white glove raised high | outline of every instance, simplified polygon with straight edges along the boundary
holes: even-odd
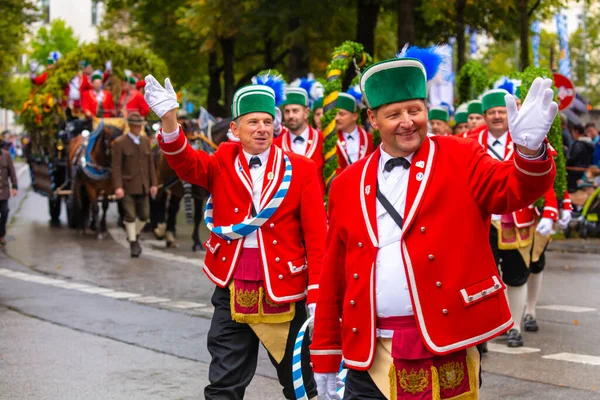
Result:
[[[337,391],[337,373],[314,373],[314,377],[317,387],[318,395],[320,399],[342,400]]]
[[[557,222],[558,226],[562,229],[566,229],[569,225],[570,222],[572,218],[572,212],[568,210],[563,210],[562,213],[561,217]]]
[[[553,100],[554,93],[552,89],[552,80],[539,77],[534,80],[521,108],[518,111],[515,99],[512,95],[507,94],[505,98],[508,115],[508,122],[510,134],[513,142],[526,148],[533,151],[539,150],[555,118],[558,111],[558,105]]]
[[[537,226],[536,230],[540,235],[545,236],[549,235],[551,233],[553,226],[554,222],[552,219],[548,218],[542,218],[539,222]]]
[[[144,98],[151,109],[161,118],[169,111],[180,107],[177,101],[177,97],[169,78],[165,78],[165,84],[164,89],[160,84],[152,75],[147,75],[145,79],[146,84]]]

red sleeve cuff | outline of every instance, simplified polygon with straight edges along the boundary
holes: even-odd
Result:
[[[186,147],[188,143],[185,135],[181,127],[179,129],[179,134],[176,140],[172,142],[166,143],[163,141],[162,134],[162,128],[157,138],[158,139],[158,143],[162,151],[167,155],[175,155],[182,152]]]
[[[553,220],[553,221],[557,221],[558,219],[558,210],[552,207],[545,207],[542,214],[542,218],[549,218]]]
[[[307,304],[317,303],[319,289],[319,285],[318,284],[316,285],[310,285],[308,286],[307,299]]]
[[[342,360],[342,354],[341,350],[311,350],[311,360],[313,372],[320,373],[336,373],[339,371]],[[325,354],[330,353],[332,354]]]

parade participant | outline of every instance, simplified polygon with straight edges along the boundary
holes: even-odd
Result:
[[[454,117],[456,124],[454,128],[454,135],[461,137],[466,138],[468,134],[468,104],[461,104],[456,110]]]
[[[541,246],[539,250],[543,250],[548,241],[554,223],[558,218],[558,205],[553,186],[544,193],[544,209],[541,218],[537,218],[535,210],[531,204],[524,208],[513,212],[504,214],[496,213],[492,216],[492,226],[490,230],[490,242],[498,267],[502,273],[502,278],[507,287],[508,300],[515,325],[509,332],[507,346],[512,347],[518,347],[523,346],[523,339],[521,331],[521,321],[523,321],[527,292],[526,284],[530,271],[529,267],[532,259],[537,260],[539,252],[532,255],[532,249]],[[515,148],[509,128],[508,110],[506,105],[505,96],[511,96],[505,89],[494,89],[485,93],[482,98],[482,107],[486,124],[482,130],[474,137],[492,158],[502,161],[509,161],[515,157]],[[550,149],[549,154],[553,155],[555,151]]]
[[[115,114],[115,107],[112,96],[110,92],[102,88],[103,82],[103,76],[101,71],[97,71],[91,76],[93,89],[83,92],[82,99],[82,108],[83,112],[88,119],[92,119],[93,117],[104,118],[109,118]]]
[[[4,149],[4,139],[0,136],[0,246],[6,245],[5,234],[6,236],[6,225],[8,220],[9,210],[8,201],[12,193],[13,198],[17,196],[18,186],[14,167],[10,153]]]
[[[483,115],[482,104],[480,100],[473,100],[468,103],[467,109],[468,115],[468,130],[473,133],[479,126],[485,125],[485,121]]]
[[[123,84],[123,91],[119,102],[121,114],[126,117],[128,113],[134,111],[140,114],[144,117],[146,117],[150,111],[150,109],[141,93],[136,88],[136,79],[130,75],[125,77],[125,80]]]
[[[281,148],[287,152],[293,152],[311,159],[315,162],[319,176],[321,177],[320,182],[323,194],[325,193],[325,186],[322,176],[322,170],[324,162],[323,157],[323,138],[322,133],[308,125],[309,108],[308,106],[309,102],[308,93],[303,88],[295,87],[290,87],[285,90],[286,98],[282,105],[283,109],[283,119],[288,130],[274,140],[274,144]]]
[[[68,100],[67,104],[69,108],[76,110],[80,109],[82,106],[82,97],[85,92],[93,89],[92,79],[95,72],[91,63],[91,62],[85,60],[80,62],[81,68],[82,68],[75,77],[73,77],[65,89],[65,95]],[[105,71],[102,75],[102,82],[106,81],[110,75],[112,70],[112,63],[110,60],[105,63]]]
[[[449,118],[449,114],[446,108],[441,106],[438,106],[430,108],[428,117],[430,122],[431,128],[431,134],[438,136],[446,136],[450,134],[450,129],[448,123]]]
[[[552,100],[551,80],[536,79],[522,109],[517,112],[514,100],[510,99],[510,123],[518,150],[513,162],[500,163],[493,160],[474,142],[452,137],[427,136],[426,76],[436,75],[437,66],[429,59],[427,66],[415,58],[386,60],[368,67],[360,76],[371,125],[381,133],[382,144],[372,155],[354,164],[333,181],[329,199],[330,215],[326,258],[321,277],[311,355],[320,396],[335,398],[336,375],[342,359],[349,370],[346,377],[344,399],[431,399],[448,398],[477,399],[479,355],[473,346],[501,334],[513,325],[503,289],[487,239],[490,214],[508,212],[530,204],[552,185],[555,174],[553,159],[547,157],[545,137],[557,112],[557,106]],[[446,242],[449,227],[461,242]]]
[[[321,131],[321,119],[323,116],[323,98],[321,97],[314,102],[312,108],[312,112],[311,125],[318,130]]]
[[[59,51],[54,51],[49,53],[47,60],[47,66],[46,71],[39,75],[36,74],[39,64],[35,61],[30,62],[30,70],[31,72],[30,77],[31,81],[34,85],[39,86],[45,83],[47,79],[49,70],[53,68],[62,55]]]
[[[157,193],[157,180],[151,148],[150,140],[145,136],[140,135],[146,122],[139,113],[132,111],[128,116],[129,134],[118,137],[112,144],[112,181],[116,198],[121,200],[123,207],[123,217],[128,240],[130,244],[130,251],[131,257],[139,257],[142,251],[138,238],[141,231],[149,218],[149,196],[154,198]]]
[[[325,251],[326,217],[315,164],[305,157],[283,151],[272,144],[275,114],[275,90],[263,85],[252,85],[239,88],[233,96],[231,130],[241,143],[222,143],[213,155],[193,150],[178,126],[175,113],[178,106],[174,89],[167,78],[164,89],[152,76],[147,76],[145,98],[152,109],[162,120],[162,132],[158,142],[170,165],[182,180],[207,188],[212,196],[207,206],[206,219],[211,235],[205,245],[207,249],[204,272],[217,285],[211,301],[215,308],[207,340],[211,361],[209,369],[209,383],[204,392],[205,399],[242,399],[256,369],[259,342],[265,346],[277,373],[285,398],[295,398],[292,373],[292,354],[297,333],[307,317],[306,302],[310,313],[314,313],[319,285],[319,276]],[[308,398],[316,398],[317,392],[310,365],[303,362],[302,371]],[[308,345],[301,351],[308,359]]]
[[[336,173],[339,175],[346,167],[363,158],[372,153],[374,149],[372,135],[368,133],[358,125],[358,108],[357,101],[355,97],[347,93],[340,92],[336,105],[338,109],[335,119],[338,132],[338,138],[336,150],[339,167]]]

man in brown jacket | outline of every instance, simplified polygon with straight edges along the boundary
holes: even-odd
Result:
[[[137,112],[130,112],[128,118],[130,132],[116,139],[112,145],[112,180],[115,196],[122,201],[124,214],[123,218],[131,251],[131,257],[138,257],[142,250],[138,240],[138,236],[149,217],[149,195],[155,198],[157,191],[157,182],[150,142],[146,136],[140,136],[145,122],[144,118]]]
[[[6,224],[8,220],[9,209],[8,206],[8,201],[12,192],[13,197],[17,195],[17,180],[10,153],[3,148],[3,139],[0,137],[0,246],[4,246],[6,242],[4,237],[6,233]],[[13,189],[11,190],[9,183],[9,179]]]

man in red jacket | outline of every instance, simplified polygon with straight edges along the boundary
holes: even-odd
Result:
[[[370,156],[353,164],[334,180],[329,197],[330,215],[326,257],[321,277],[311,356],[320,395],[335,398],[335,381],[342,357],[348,369],[344,399],[392,399],[478,398],[479,356],[474,345],[492,338],[511,328],[513,323],[487,237],[490,214],[510,212],[529,205],[551,186],[555,173],[553,160],[547,156],[545,137],[557,112],[557,106],[552,100],[551,80],[536,79],[521,111],[509,100],[509,119],[517,154],[513,160],[502,163],[492,159],[476,143],[453,137],[427,136],[426,75],[422,62],[412,57],[378,62],[364,71],[360,82],[371,125],[381,133],[382,145]],[[449,232],[457,242],[447,241]]]
[[[120,111],[123,116],[127,117],[128,113],[133,112],[139,113],[142,117],[146,117],[150,111],[150,109],[143,96],[136,88],[137,79],[132,76],[126,76],[125,78],[123,90],[120,100]]]
[[[103,75],[101,71],[96,71],[92,76],[92,89],[83,92],[82,97],[82,111],[89,120],[93,117],[104,118],[108,118],[114,116],[116,112],[115,106],[113,101],[112,94],[107,90],[103,90]]]
[[[339,167],[337,171],[338,175],[348,166],[372,153],[374,149],[372,135],[368,133],[358,125],[358,107],[356,98],[347,93],[340,92],[336,104],[338,111],[335,119],[338,132],[338,139],[336,149]]]
[[[308,158],[284,151],[273,145],[273,123],[275,116],[275,92],[269,87],[257,84],[240,88],[233,97],[231,132],[240,139],[240,143],[223,143],[213,155],[191,149],[176,119],[177,98],[169,80],[165,80],[165,89],[150,75],[146,77],[146,101],[161,119],[162,127],[159,143],[170,165],[182,180],[207,188],[211,194],[204,219],[212,233],[205,245],[207,249],[204,272],[217,285],[211,301],[215,308],[206,344],[212,358],[209,370],[209,383],[204,392],[205,399],[241,399],[256,370],[259,341],[265,346],[275,367],[286,398],[295,398],[292,373],[292,354],[297,333],[307,317],[306,303],[312,316],[319,287],[319,277],[325,251],[326,219],[315,163]],[[304,362],[302,369],[308,398],[317,397],[316,387],[309,364]],[[307,344],[302,351],[308,357]]]
[[[309,99],[308,94],[305,89],[298,87],[291,87],[286,89],[286,99],[282,105],[283,111],[283,117],[285,124],[288,129],[275,139],[273,143],[287,152],[293,152],[311,159],[315,162],[320,179],[322,193],[325,194],[325,186],[322,176],[322,170],[324,162],[323,155],[323,137],[320,131],[311,127],[308,123],[309,109]]]

